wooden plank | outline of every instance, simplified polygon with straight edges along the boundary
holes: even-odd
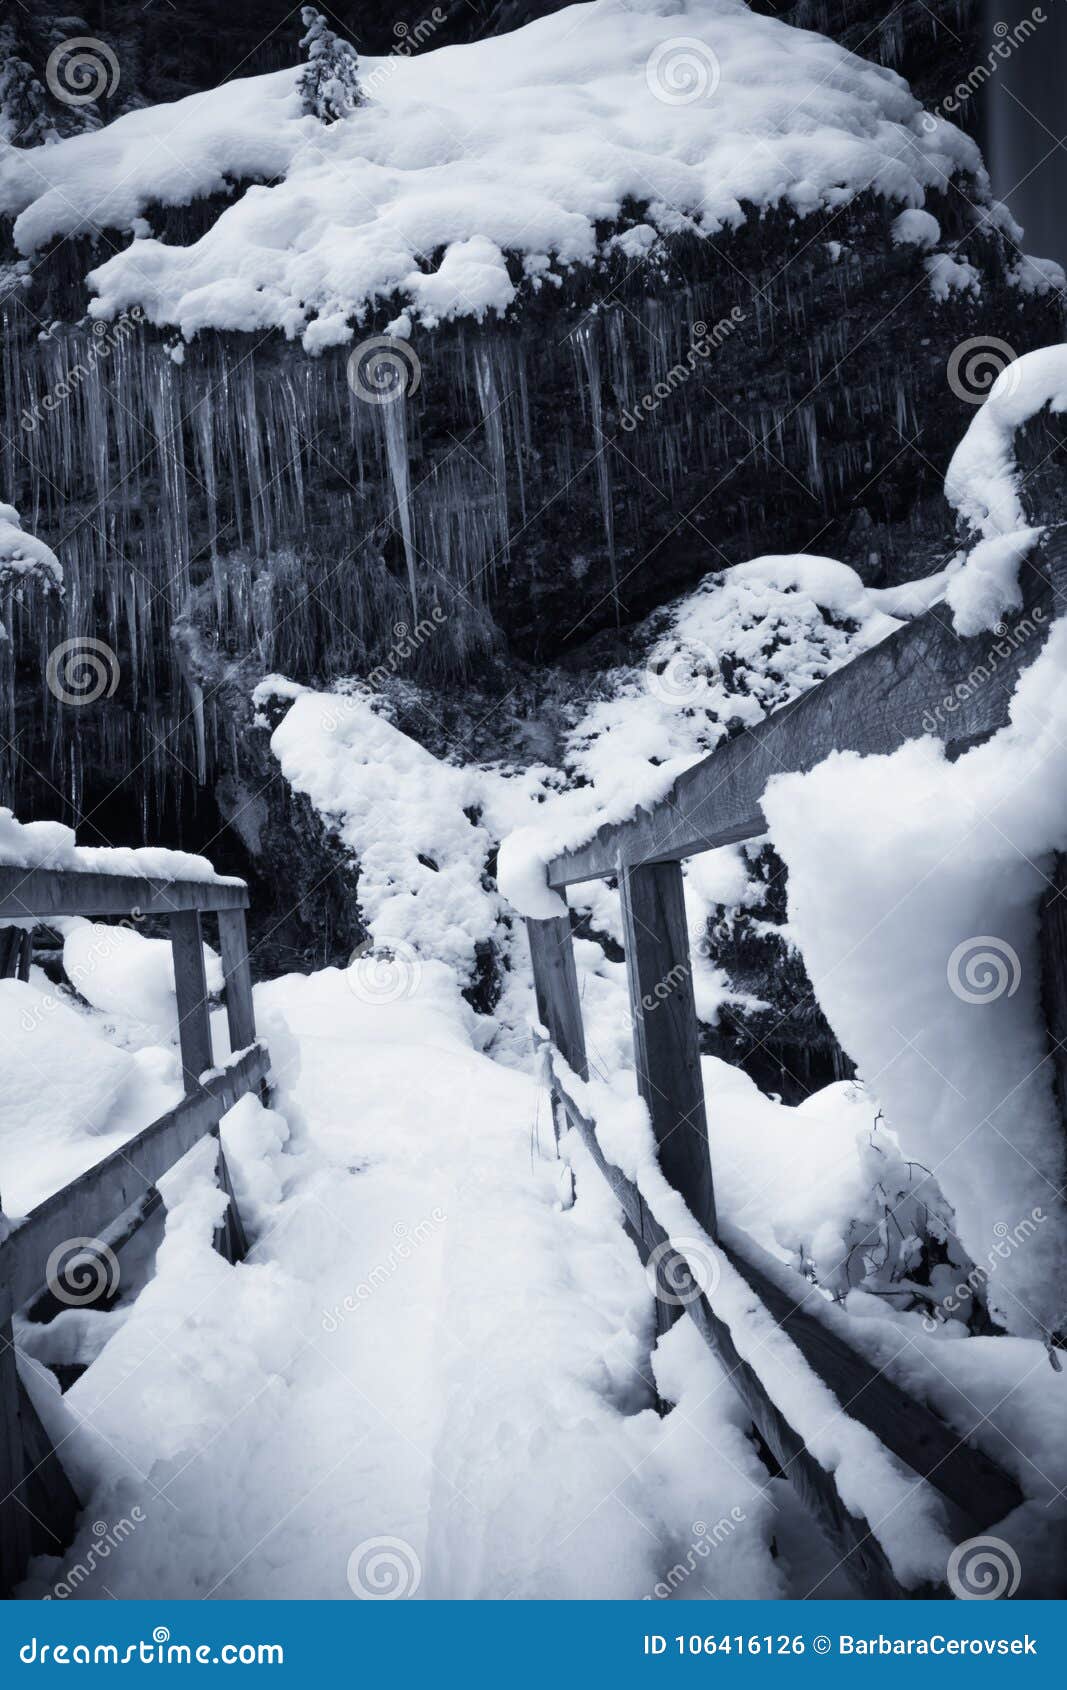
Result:
[[[584,1080],[589,1076],[569,914],[556,918],[541,921],[527,920],[527,931],[531,953],[538,1017],[548,1032],[551,1040],[575,1073]]]
[[[222,1115],[242,1096],[263,1082],[270,1066],[266,1048],[259,1043],[212,1076],[174,1108],[62,1190],[47,1199],[14,1227],[0,1246],[0,1285],[7,1286],[14,1307],[19,1308],[39,1291],[45,1280],[45,1265],[52,1250],[76,1237],[101,1238],[115,1218],[141,1197],[200,1139],[216,1128]]]
[[[256,1034],[247,935],[247,925],[244,909],[219,911],[218,918],[221,960],[225,984],[225,1003],[231,1048],[236,1053],[255,1043]]]
[[[30,1512],[31,1543],[34,1554],[57,1555],[72,1542],[81,1504],[25,1386],[19,1380],[19,1403],[25,1476],[19,1493]]]
[[[32,869],[4,866],[0,868],[0,920],[80,914],[98,916],[170,915],[176,911],[200,910],[205,911],[248,907],[248,888],[243,882],[166,880],[80,871]]]
[[[25,1473],[20,1398],[9,1299],[0,1293],[0,1594],[6,1596],[22,1580],[32,1551],[32,1519],[17,1494]]]
[[[198,910],[189,910],[174,914],[169,918],[179,1022],[179,1033],[185,1089],[190,1094],[197,1090],[200,1075],[213,1067],[213,1057],[201,920]]]
[[[776,773],[809,770],[835,750],[853,750],[866,754],[891,752],[906,741],[931,732],[956,752],[1007,725],[1009,704],[1020,673],[1033,662],[1054,619],[1057,597],[1067,586],[1067,527],[1054,530],[1023,570],[1023,608],[1005,619],[1007,632],[964,639],[954,633],[947,607],[937,606],[755,726],[731,739],[681,775],[664,800],[623,823],[604,826],[588,844],[555,858],[548,866],[548,881],[554,888],[615,874],[619,864],[681,859],[718,846],[758,836],[767,830],[760,803],[768,781]]]
[[[843,1405],[843,1411],[872,1431],[889,1450],[942,1493],[981,1530],[997,1522],[1024,1500],[1016,1483],[984,1451],[973,1449],[927,1405],[915,1400],[817,1318],[792,1302],[785,1292],[735,1250],[723,1250],[729,1260],[754,1289],[815,1372]],[[561,1087],[562,1106],[613,1190],[631,1226],[640,1228],[647,1252],[668,1243],[667,1235],[646,1209],[635,1186],[601,1152],[593,1125]],[[718,1346],[722,1325],[701,1295],[685,1305],[713,1348]]]
[[[214,1247],[229,1263],[237,1263],[245,1258],[248,1248],[247,1238],[238,1206],[221,1141],[219,1136],[216,1170],[217,1183],[226,1194],[228,1199],[227,1209],[214,1234]]]
[[[715,1237],[715,1208],[681,863],[670,862],[622,868],[619,875],[628,984],[638,1088],[650,1114],[662,1171],[709,1236]]]
[[[101,1249],[115,1256],[162,1206],[162,1198],[157,1188],[152,1187],[94,1236]],[[24,1306],[21,1312],[23,1318],[34,1323],[48,1323],[68,1306],[47,1286]],[[107,1303],[115,1293],[113,1288],[108,1287],[106,1271],[99,1272],[100,1296],[78,1306],[97,1307]],[[84,1254],[91,1255],[91,1250],[87,1246]]]
[[[1057,853],[1054,862],[1052,881],[1042,901],[1040,916],[1040,939],[1042,982],[1042,1001],[1048,1037],[1056,1100],[1064,1132],[1067,1136],[1067,856]]]

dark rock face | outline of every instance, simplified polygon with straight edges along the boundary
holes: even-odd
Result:
[[[204,336],[175,363],[158,333],[128,321],[99,336],[75,327],[39,339],[40,314],[76,319],[85,303],[76,276],[84,256],[61,249],[59,279],[45,261],[29,294],[9,296],[5,309],[4,488],[61,555],[69,581],[63,632],[105,639],[118,655],[123,685],[101,705],[113,743],[150,753],[145,737],[180,722],[190,706],[169,633],[196,594],[218,654],[314,682],[378,668],[445,685],[479,674],[493,652],[552,662],[637,619],[714,570],[766,551],[809,549],[841,557],[877,585],[929,573],[953,542],[940,484],[946,461],[974,412],[945,373],[954,347],[994,326],[1018,353],[1061,337],[1059,304],[1009,284],[1016,253],[975,209],[974,185],[960,181],[928,207],[981,278],[981,290],[934,300],[919,247],[892,243],[894,208],[870,195],[841,210],[801,219],[774,211],[716,239],[679,238],[652,261],[614,260],[527,297],[511,321],[447,325],[412,342],[419,373],[402,401],[368,404],[344,351],[313,359],[280,339]],[[20,682],[29,687],[55,629],[55,607],[30,605],[16,622]],[[214,769],[219,728],[207,713],[201,773]]]
[[[851,1078],[856,1070],[821,1012],[801,956],[782,933],[787,919],[787,878],[784,864],[769,844],[754,850],[750,862],[750,876],[762,889],[759,901],[742,910],[728,911],[720,907],[710,918],[704,940],[707,954],[727,975],[734,990],[764,1004],[764,1008],[723,1007],[716,1028],[701,1028],[702,1049],[744,1068],[764,1090],[780,1094],[786,1103],[794,1104],[834,1080]]]

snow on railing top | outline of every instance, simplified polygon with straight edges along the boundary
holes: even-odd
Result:
[[[374,301],[401,301],[395,328],[508,308],[520,289],[559,283],[561,271],[598,258],[597,223],[617,221],[628,203],[644,206],[646,221],[613,236],[607,246],[632,258],[647,255],[661,234],[738,226],[746,205],[786,205],[800,214],[840,205],[869,188],[904,206],[917,206],[958,171],[972,172],[987,190],[979,152],[958,128],[923,111],[899,77],[821,36],[751,12],[740,0],[602,0],[540,18],[518,31],[466,46],[360,61],[365,102],[329,125],[302,111],[297,68],[227,83],[174,103],[131,111],[103,128],[44,148],[9,150],[0,167],[0,212],[14,217],[18,250],[29,255],[55,238],[105,227],[133,232],[131,244],[92,272],[93,312],[107,318],[137,303],[152,321],[183,330],[280,328],[312,350],[345,342]],[[153,239],[144,215],[252,181],[243,193],[189,247]],[[521,284],[505,255],[521,260]],[[1010,219],[990,203],[991,221]]]
[[[206,857],[159,847],[129,848],[78,846],[72,829],[56,821],[19,822],[9,808],[0,808],[0,870],[14,868],[29,870],[41,869],[174,882],[195,882],[223,886],[244,887],[241,878],[218,875]]]

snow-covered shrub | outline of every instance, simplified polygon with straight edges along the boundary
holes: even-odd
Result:
[[[21,603],[27,587],[36,585],[47,593],[62,591],[63,577],[62,568],[54,553],[42,542],[22,530],[19,514],[12,506],[0,502],[0,601],[12,596],[16,603]],[[7,639],[7,631],[0,621],[0,643]]]
[[[355,48],[329,28],[326,17],[312,7],[303,7],[301,16],[306,32],[299,43],[307,53],[308,61],[298,80],[298,88],[305,113],[314,115],[325,123],[337,122],[366,101],[359,81],[359,58]]]

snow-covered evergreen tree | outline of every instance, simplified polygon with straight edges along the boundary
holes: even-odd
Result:
[[[0,25],[0,141],[26,148],[41,145],[53,132],[53,122],[49,112],[46,90],[25,56],[13,25]]]
[[[298,82],[305,112],[313,114],[326,123],[335,122],[366,102],[360,86],[358,53],[352,45],[330,29],[323,14],[309,6],[302,8],[301,16],[306,32],[299,45],[307,51],[308,61]]]

